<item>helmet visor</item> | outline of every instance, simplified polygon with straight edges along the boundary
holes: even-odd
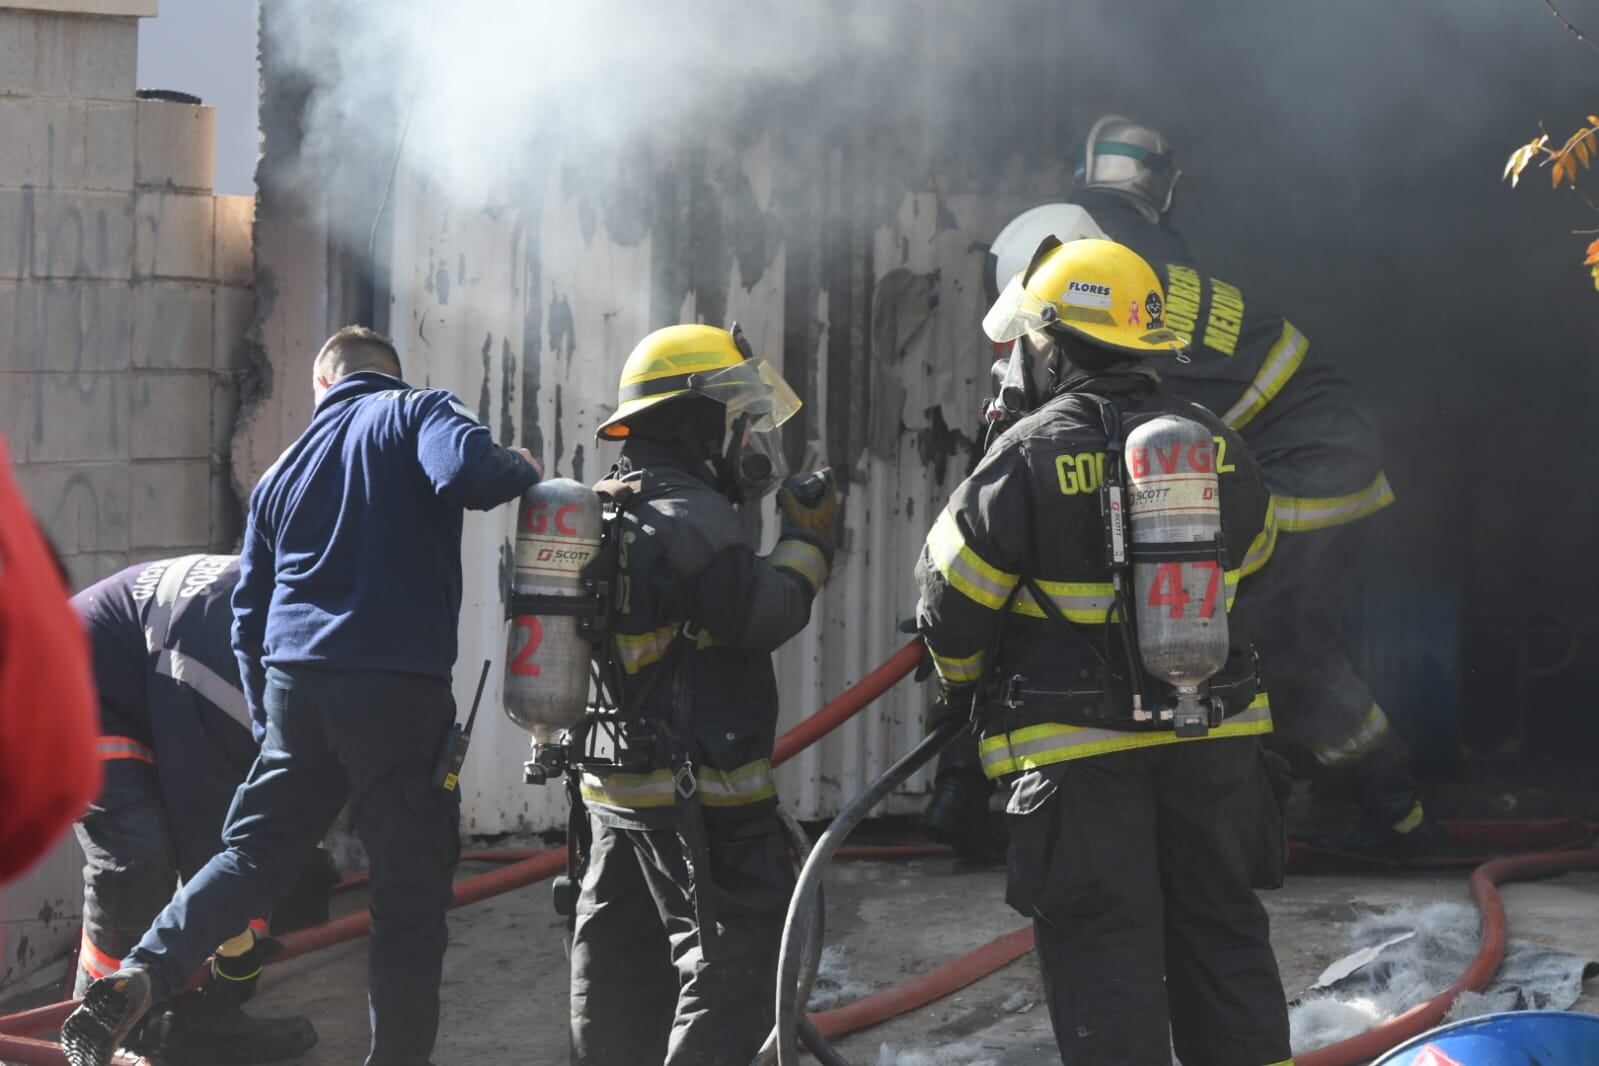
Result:
[[[983,328],[987,336],[996,343],[1010,342],[1025,334],[1038,331],[1056,320],[1056,310],[1052,303],[1040,299],[1027,290],[1023,282],[1023,271],[1017,271],[983,319]]]
[[[762,356],[720,370],[692,375],[689,384],[691,391],[724,404],[729,418],[740,415],[747,415],[749,428],[756,433],[768,432],[784,424],[801,408],[802,402],[779,372]]]

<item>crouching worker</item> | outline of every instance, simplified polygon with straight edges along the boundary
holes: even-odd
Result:
[[[114,972],[93,982],[61,1031],[70,1066],[104,1066],[149,1006],[173,996],[213,947],[282,899],[347,800],[371,863],[373,915],[369,953],[370,1066],[426,1064],[437,1035],[440,982],[459,841],[458,794],[433,787],[432,771],[456,716],[451,686],[462,585],[461,542],[464,508],[486,510],[516,498],[540,477],[531,455],[501,447],[449,392],[408,387],[392,341],[369,330],[347,326],[327,341],[309,369],[316,404],[310,425],[261,478],[251,496],[233,608],[232,643],[260,752],[233,801],[222,835],[226,848],[188,880]]]
[[[1264,562],[1268,498],[1260,472],[1234,432],[1205,410],[1166,391],[1142,361],[1185,345],[1163,322],[1164,296],[1154,271],[1132,251],[1106,240],[1048,240],[984,318],[991,339],[1015,343],[1011,356],[1032,408],[991,447],[936,521],[918,563],[919,621],[941,680],[940,713],[966,714],[977,700],[984,773],[1009,785],[1007,902],[1034,922],[1048,1005],[1062,1062],[1070,1066],[1170,1066],[1173,1046],[1183,1063],[1282,1066],[1290,1059],[1286,1010],[1264,911],[1251,886],[1272,876],[1260,869],[1262,825],[1275,826],[1277,863],[1282,855],[1281,812],[1255,803],[1264,782],[1258,737],[1271,728],[1247,632],[1244,595],[1230,603],[1244,573]],[[1127,527],[1131,546],[1114,551]]]
[[[770,654],[806,626],[813,598],[829,573],[837,498],[830,477],[786,482],[776,429],[800,403],[766,360],[754,358],[741,334],[699,324],[660,329],[640,342],[623,366],[618,410],[597,432],[624,445],[614,477],[635,483],[620,517],[613,653],[622,681],[618,770],[584,773],[581,789],[592,837],[574,916],[571,998],[573,1061],[581,1066],[747,1066],[769,1033],[782,924],[794,877],[778,819],[771,767],[779,699]],[[770,556],[759,556],[747,511],[780,483],[781,536]]]
[[[104,787],[75,828],[84,855],[84,923],[75,994],[81,996],[92,980],[111,974],[172,896],[179,880],[191,879],[222,846],[221,829],[234,793],[258,754],[231,644],[231,597],[238,580],[237,556],[195,555],[135,565],[92,586],[72,599],[88,633],[99,706]],[[169,1063],[266,1063],[299,1055],[316,1043],[316,1033],[306,1018],[254,1018],[239,1010],[259,982],[264,953],[249,926],[218,947],[207,983],[151,1014],[130,1046]],[[329,890],[338,879],[323,850],[303,873],[295,895],[325,915]]]

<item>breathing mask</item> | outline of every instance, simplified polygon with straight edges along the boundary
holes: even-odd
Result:
[[[798,411],[802,403],[779,372],[764,358],[754,356],[736,324],[732,336],[746,359],[734,366],[690,376],[689,389],[725,406],[725,425],[721,463],[743,499],[754,500],[776,489],[788,472],[778,429]]]

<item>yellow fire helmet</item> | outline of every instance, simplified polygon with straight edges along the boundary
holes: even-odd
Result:
[[[628,418],[675,397],[697,393],[724,404],[730,412],[750,416],[750,429],[759,432],[780,426],[800,408],[801,402],[770,362],[754,355],[736,323],[731,331],[700,324],[679,324],[656,330],[641,340],[625,361],[620,378],[617,410],[596,430],[599,438],[619,441],[631,435]]]
[[[1017,272],[986,315],[983,324],[987,336],[1002,344],[1029,333],[1042,333],[1053,327],[1064,329],[1101,348],[1133,356],[1175,353],[1187,347],[1188,341],[1165,326],[1165,294],[1156,272],[1131,249],[1109,240],[1082,239],[1063,244],[1053,238],[1043,241],[1026,270]]]

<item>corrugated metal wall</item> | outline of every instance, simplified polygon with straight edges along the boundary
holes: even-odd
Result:
[[[969,467],[989,358],[979,332],[986,239],[1016,210],[1062,190],[1063,113],[1021,131],[1021,94],[1038,88],[975,69],[965,106],[907,132],[886,112],[876,126],[790,122],[805,90],[695,141],[632,145],[597,175],[592,161],[553,156],[516,166],[497,203],[463,208],[404,170],[394,191],[389,320],[413,382],[452,388],[506,441],[529,445],[558,474],[594,481],[609,469],[615,447],[596,448],[592,430],[612,409],[620,365],[639,337],[673,321],[740,322],[758,350],[779,364],[807,405],[788,433],[792,464],[830,463],[847,477],[844,547],[809,628],[776,656],[787,728],[884,660],[907,638],[896,627],[915,610],[912,566],[932,516]],[[779,774],[784,799],[802,817],[825,816],[920,737],[924,693],[909,682]],[[521,783],[526,736],[501,715],[481,721],[463,780],[468,829],[485,833],[563,825],[564,796]],[[468,517],[458,696],[465,705],[483,657],[496,663],[487,701],[497,707],[503,650],[501,590],[511,514]],[[964,30],[957,20],[939,27],[917,26],[906,48],[949,52]],[[902,70],[856,70],[862,92],[885,80],[928,77],[912,50]],[[762,502],[766,545],[774,538],[773,504]],[[921,783],[892,807],[911,810]]]

